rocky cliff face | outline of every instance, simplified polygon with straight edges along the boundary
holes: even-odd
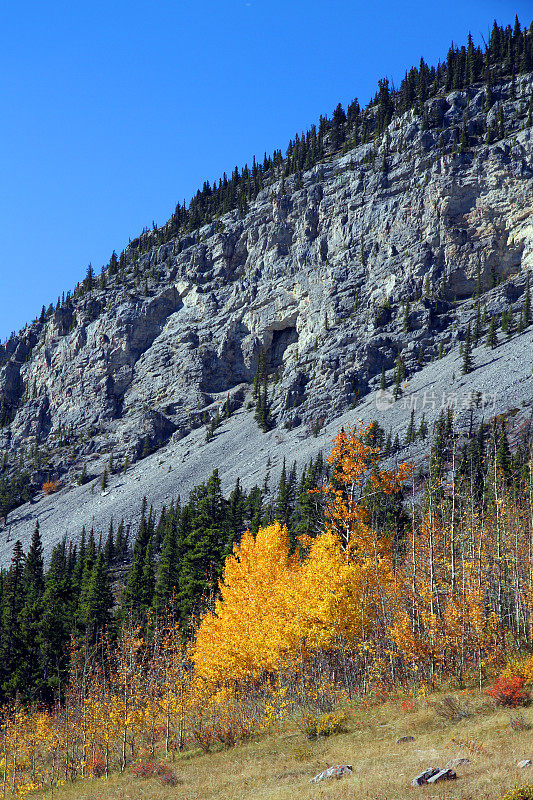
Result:
[[[527,271],[533,264],[533,128],[522,129],[533,76],[523,76],[517,81],[515,101],[509,86],[495,87],[493,108],[485,115],[483,87],[429,101],[427,114],[436,124],[430,130],[412,111],[393,122],[381,144],[364,144],[305,173],[300,181],[292,177],[265,187],[243,219],[234,211],[185,238],[175,239],[136,258],[134,242],[126,251],[127,272],[57,310],[43,322],[34,322],[0,348],[0,396],[14,419],[0,431],[0,450],[31,461],[35,487],[45,478],[60,479],[67,487],[87,464],[90,474],[98,474],[112,451],[116,463],[140,458],[144,451],[186,438],[229,395],[233,410],[240,408],[253,424],[253,411],[246,411],[261,349],[270,372],[269,395],[277,431],[306,431],[333,422],[377,388],[383,365],[390,384],[399,351],[410,376],[424,370],[440,349],[454,351],[476,313],[472,295],[482,289],[481,303],[489,317],[512,306],[517,317],[523,298]],[[503,140],[462,153],[442,154],[452,130],[466,119],[470,134],[478,134],[501,107],[508,135]],[[523,404],[531,403],[531,381],[525,383]],[[529,339],[522,358],[533,362]],[[46,454],[35,457],[37,446]]]

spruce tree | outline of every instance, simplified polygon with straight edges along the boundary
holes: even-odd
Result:
[[[255,418],[260,428],[266,432],[272,427],[272,422],[270,414],[270,408],[268,398],[267,380],[265,375],[263,387],[259,392],[255,414]]]
[[[262,347],[259,353],[255,377],[254,376],[253,391],[253,396],[256,400],[259,396],[260,391],[265,378],[266,372],[265,355]]]
[[[118,527],[115,542],[115,554],[116,558],[120,559],[124,558],[127,554],[127,549],[128,539],[125,530],[124,520],[122,518]]]
[[[411,412],[410,420],[406,434],[405,440],[405,444],[409,444],[415,441],[416,437],[416,429],[414,419],[414,415],[415,413],[413,409]]]
[[[100,553],[94,562],[86,588],[80,600],[80,618],[91,639],[94,639],[97,631],[105,629],[110,622],[113,599],[109,585],[108,573],[103,553]]]
[[[428,429],[427,424],[425,419],[425,415],[423,413],[421,421],[417,434],[417,436],[423,440],[427,439]]]
[[[229,554],[232,545],[226,512],[227,504],[222,495],[218,470],[215,470],[205,485],[197,487],[191,495],[189,502],[181,516],[178,532],[178,544],[182,549],[181,563],[179,579],[177,610],[184,625],[188,623],[193,610],[199,611],[199,601],[202,596],[213,598],[222,569],[224,557]]]
[[[34,603],[41,595],[44,590],[44,568],[42,543],[39,528],[39,522],[37,519],[29,550],[25,559],[24,572],[24,581],[26,593]]]
[[[21,543],[18,539],[14,546],[10,568],[4,579],[2,597],[0,640],[0,676],[2,680],[2,689],[8,693],[20,687],[20,669],[25,657],[22,635],[19,618],[25,602],[24,581],[24,555]]]
[[[471,335],[471,330],[469,322],[467,329],[463,346],[462,373],[464,375],[469,374],[474,368],[474,364],[472,356]]]
[[[155,577],[155,570],[153,550],[153,538],[151,537],[147,545],[145,553],[141,578],[141,603],[144,610],[148,609],[151,605],[154,593]]]
[[[492,314],[486,341],[486,347],[493,349],[497,346],[496,319],[496,314]]]
[[[502,420],[498,441],[498,445],[496,453],[496,464],[498,469],[504,478],[509,481],[511,473],[512,456],[508,440],[504,422]]]
[[[531,302],[530,279],[530,274],[529,269],[526,276],[526,282],[525,289],[524,298],[522,306],[522,315],[523,323],[524,327],[528,327],[531,321]]]
[[[113,518],[111,517],[110,523],[108,531],[108,535],[106,541],[103,551],[106,563],[109,566],[115,558],[115,546],[113,524]]]
[[[152,607],[156,613],[160,613],[170,600],[171,596],[177,585],[178,581],[178,573],[176,559],[176,530],[174,524],[168,524],[163,541],[162,550],[157,570],[157,578],[155,584],[152,602]]]
[[[462,153],[466,153],[469,148],[469,139],[466,114],[462,125],[460,138],[459,151]]]
[[[290,487],[287,479],[285,458],[284,458],[277,492],[277,496],[275,506],[275,518],[283,525],[288,525],[290,514]]]
[[[403,319],[403,328],[404,332],[409,332],[411,328],[410,323],[410,302],[406,301],[404,308]]]
[[[479,299],[476,305],[476,316],[474,324],[473,335],[473,339],[474,345],[478,346],[477,345],[481,336],[482,330],[481,313],[481,309]]]

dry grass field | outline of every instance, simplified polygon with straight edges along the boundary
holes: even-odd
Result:
[[[480,693],[465,695],[456,693],[455,709],[466,715],[456,721],[441,713],[444,695],[435,695],[413,702],[393,699],[367,709],[345,708],[348,716],[344,733],[308,742],[300,718],[295,717],[280,724],[277,729],[230,749],[206,754],[193,749],[179,755],[171,765],[177,779],[175,787],[162,785],[159,779],[137,779],[129,770],[124,774],[62,786],[54,792],[54,800],[313,800],[334,797],[338,800],[408,800],[417,797],[452,800],[494,800],[514,786],[533,784],[533,767],[522,769],[516,767],[518,760],[533,757],[533,729],[522,727],[533,723],[533,708],[516,711],[498,709]],[[445,766],[448,760],[463,756],[470,762],[457,768],[457,780],[430,786],[411,788],[410,780],[426,766]],[[338,763],[353,764],[353,775],[312,785],[310,779],[325,768]],[[410,735],[414,741],[398,744],[398,738]],[[521,730],[510,724],[520,715]]]

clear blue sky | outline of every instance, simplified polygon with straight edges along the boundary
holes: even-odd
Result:
[[[447,0],[441,3],[426,1],[292,0],[79,0],[28,0],[24,3],[3,3],[0,19],[0,275],[1,279],[0,338],[17,329],[84,276],[89,261],[96,270],[152,220],[161,225],[170,216],[178,200],[188,199],[206,178],[212,181],[226,171],[280,147],[341,101],[345,105],[357,96],[363,104],[373,94],[380,76],[399,81],[406,69],[424,57],[430,64],[444,58],[451,40],[463,44],[470,29],[477,43],[489,33],[494,17],[501,23],[513,23],[515,14],[528,25],[533,15],[531,0]]]

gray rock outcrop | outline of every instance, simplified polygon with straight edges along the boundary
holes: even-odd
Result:
[[[339,779],[347,775],[351,775],[353,771],[353,767],[350,765],[335,765],[323,771],[310,780],[313,783],[318,783],[326,780],[335,779]]]
[[[292,177],[263,188],[243,219],[234,211],[194,233],[140,253],[133,242],[125,251],[125,272],[49,314],[44,322],[35,321],[0,347],[0,397],[12,418],[0,431],[0,449],[13,465],[22,460],[30,468],[29,485],[34,493],[45,479],[56,480],[63,489],[53,500],[67,518],[77,490],[73,488],[84,466],[90,478],[100,475],[111,454],[115,464],[132,463],[158,449],[153,462],[184,442],[183,454],[198,446],[197,430],[227,401],[244,418],[261,350],[270,372],[269,399],[277,433],[267,436],[272,459],[283,450],[276,438],[294,441],[326,429],[375,396],[383,368],[388,386],[392,383],[397,356],[400,352],[412,387],[423,374],[420,389],[450,391],[451,373],[441,376],[453,360],[456,386],[461,384],[458,348],[476,314],[477,291],[486,317],[511,309],[517,319],[524,299],[527,272],[533,265],[533,129],[518,129],[513,121],[533,89],[533,76],[517,78],[517,100],[511,100],[508,86],[495,87],[510,135],[504,140],[461,154],[442,155],[435,137],[412,111],[390,124],[386,171],[377,168],[382,151],[363,144],[304,173],[300,185]],[[462,381],[462,393],[489,392],[517,381],[512,400],[524,417],[531,413],[531,328],[512,340],[493,387],[470,379]],[[467,108],[470,126],[483,123],[482,87],[436,99],[439,115],[451,123]],[[25,506],[13,515],[9,539],[26,537],[43,507]],[[172,467],[177,490],[187,456]],[[100,498],[92,498],[88,522],[98,519]],[[475,355],[476,365],[486,364],[486,376],[492,375],[487,353]],[[387,395],[382,409],[374,403],[372,420],[391,406]],[[57,540],[66,531],[55,523],[48,533]],[[139,469],[138,497],[149,492]],[[449,354],[448,361],[435,362],[440,349]],[[399,430],[394,413],[389,416],[391,429]],[[253,412],[247,411],[248,424],[254,431]]]

